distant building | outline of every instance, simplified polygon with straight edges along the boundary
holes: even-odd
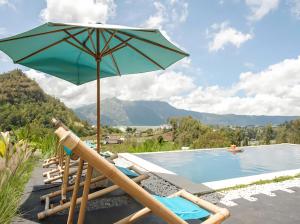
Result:
[[[120,144],[124,142],[125,138],[121,136],[113,135],[108,135],[106,136],[105,137],[103,143],[106,144]]]

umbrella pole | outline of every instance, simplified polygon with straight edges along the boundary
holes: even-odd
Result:
[[[100,60],[98,60],[96,61],[97,65],[97,152],[100,152],[100,139],[101,135],[100,130]]]
[[[93,167],[89,165],[88,165],[84,186],[80,208],[77,224],[83,224],[84,222],[86,209],[88,198],[90,187],[91,180],[93,171]],[[100,135],[101,137],[100,128],[100,60],[96,60],[97,68],[97,151],[99,154],[100,150]]]

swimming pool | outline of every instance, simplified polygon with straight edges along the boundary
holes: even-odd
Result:
[[[244,151],[241,153],[233,154],[224,149],[202,150],[181,151],[161,153],[150,153],[134,154],[137,156],[186,178],[195,183],[199,183],[217,181],[234,178],[243,177],[262,174],[295,169],[300,169],[300,145],[286,144],[280,144],[278,145],[274,145],[251,147],[243,147]]]

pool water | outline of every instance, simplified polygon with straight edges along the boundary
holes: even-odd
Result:
[[[203,150],[197,150],[161,153],[153,153],[135,154],[139,157],[171,171],[196,183],[200,183],[227,179],[261,174],[287,170],[296,169],[300,169],[300,145],[284,144],[278,144],[280,145],[275,145],[251,147],[245,147],[243,153],[232,154],[225,149]]]

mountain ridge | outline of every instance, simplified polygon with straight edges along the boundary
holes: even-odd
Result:
[[[256,115],[216,114],[192,111],[175,108],[168,103],[163,101],[148,101],[144,100],[136,101],[127,101],[116,98],[101,100],[101,124],[107,125],[148,126],[154,126],[167,123],[167,118],[174,117],[191,116],[196,119],[197,119],[206,124],[213,125],[218,125],[249,126],[253,125],[258,126],[269,124],[277,125],[285,122],[299,118],[298,116],[278,116]],[[82,119],[86,120],[92,124],[96,124],[96,104],[91,104],[74,109],[75,113]]]

